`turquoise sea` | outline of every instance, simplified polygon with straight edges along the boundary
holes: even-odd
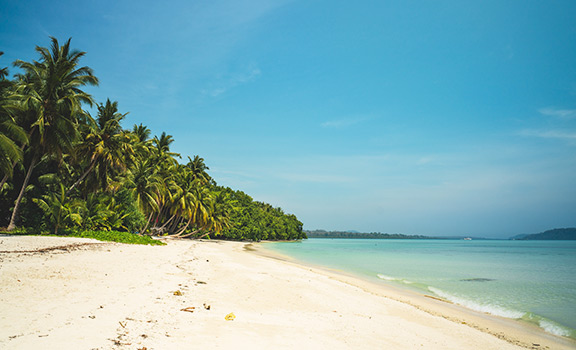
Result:
[[[381,240],[359,239],[310,239],[298,242],[267,243],[266,248],[292,257],[300,261],[342,270],[363,277],[440,297],[471,309],[504,317],[535,323],[548,332],[558,335],[576,338],[576,241],[438,240]]]

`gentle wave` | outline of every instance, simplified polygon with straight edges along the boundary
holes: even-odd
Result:
[[[476,311],[487,313],[497,316],[514,319],[520,319],[527,313],[519,311],[507,309],[496,305],[488,304],[483,304],[469,300],[453,295],[442,290],[437,288],[432,287],[428,287],[428,290],[432,292],[438,296],[460,305]]]
[[[393,277],[382,274],[377,274],[377,277],[383,280],[389,281],[398,282],[406,284],[413,284],[414,282],[405,279],[397,278]]]
[[[574,336],[573,331],[547,319],[539,319],[538,322],[539,326],[547,332],[555,335],[568,337],[572,337]]]

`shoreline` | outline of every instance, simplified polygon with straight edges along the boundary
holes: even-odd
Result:
[[[393,300],[392,289],[377,290],[362,281],[273,257],[259,256],[262,252],[250,250],[255,246],[242,242],[214,241],[166,240],[166,246],[148,246],[113,243],[91,244],[92,240],[55,237],[13,236],[0,238],[0,251],[11,253],[0,253],[0,348],[21,349],[61,349],[64,343],[68,348],[89,349],[185,349],[190,348],[235,349],[373,349],[377,348],[441,350],[445,349],[520,350],[527,348],[446,317],[451,315],[447,310],[451,305],[433,299],[427,300],[440,304],[438,315],[424,310],[411,298]],[[532,349],[575,349],[574,345],[543,339],[539,345],[529,344]]]
[[[442,298],[406,288],[401,288],[385,281],[380,282],[345,271],[303,261],[281,253],[266,248],[264,244],[276,242],[262,242],[248,245],[247,250],[254,254],[305,268],[316,273],[322,274],[334,279],[360,288],[366,292],[410,305],[433,316],[438,316],[450,321],[468,326],[516,345],[531,349],[540,349],[544,348],[557,349],[576,349],[576,341],[570,338],[549,333],[537,325],[526,321],[508,318],[474,310]]]

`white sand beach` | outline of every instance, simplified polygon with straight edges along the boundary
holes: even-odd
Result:
[[[147,246],[100,242],[86,239],[24,236],[1,236],[0,241],[0,349],[349,349],[576,349],[573,341],[546,334],[513,321],[487,317],[444,302],[395,290],[336,273],[267,256],[266,252],[239,242],[170,240],[166,246]],[[224,318],[232,313],[236,316],[231,321]]]

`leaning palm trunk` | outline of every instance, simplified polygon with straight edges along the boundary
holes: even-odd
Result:
[[[194,235],[202,231],[200,230],[202,229],[198,229],[198,230],[182,235],[176,235],[173,237],[180,238],[186,238]]]
[[[7,173],[3,178],[0,183],[0,191],[1,191],[7,181],[9,177],[9,176]]]
[[[35,155],[32,160],[30,164],[19,194],[15,202],[15,205],[12,213],[10,222],[8,226],[7,231],[11,231],[15,229],[16,225],[15,226],[18,215],[19,208],[26,188],[30,179],[33,170],[36,164],[38,159],[38,155]]]
[[[209,231],[203,235],[199,237],[197,237],[197,239],[201,239],[211,234],[213,232]]]
[[[192,217],[190,217],[188,221],[184,227],[175,234],[169,236],[176,237],[181,237],[182,233],[187,229],[190,224],[192,220]]]
[[[96,159],[93,159],[89,167],[88,168],[76,182],[69,188],[65,194],[67,197],[73,189],[80,184],[93,169],[96,163]]]
[[[153,212],[151,212],[149,216],[146,224],[142,230],[140,232],[141,234],[145,234],[146,230],[147,230],[153,215]]]
[[[171,216],[173,217],[169,217],[171,218],[167,220],[160,228],[160,229],[164,229],[168,223],[170,223],[176,216],[176,214],[175,214],[173,215]]]
[[[170,233],[174,232],[181,223],[183,218],[180,216],[175,220],[174,220],[172,224],[171,224],[167,230],[168,233]]]
[[[0,191],[1,191],[7,181],[10,177],[9,174],[6,174],[0,182]],[[14,160],[12,164],[12,168],[13,170],[18,163],[18,160]],[[20,148],[22,150],[24,149],[25,145],[24,143]]]

